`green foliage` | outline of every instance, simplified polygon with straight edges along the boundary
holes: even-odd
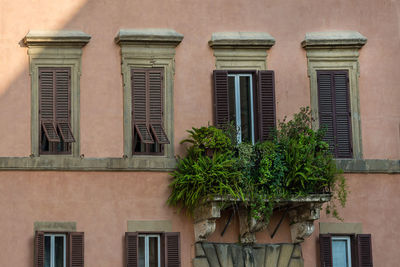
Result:
[[[299,113],[294,115],[293,120],[280,122],[272,140],[253,145],[248,143],[236,144],[236,135],[232,127],[228,127],[223,131],[212,126],[197,128],[193,128],[189,132],[190,136],[180,143],[190,143],[187,156],[179,160],[177,170],[172,173],[173,180],[170,185],[172,192],[168,200],[169,205],[181,205],[191,212],[200,204],[208,199],[217,196],[227,199],[235,199],[242,200],[249,209],[251,216],[260,220],[268,220],[273,210],[274,200],[279,199],[287,199],[292,197],[323,193],[332,193],[332,200],[327,207],[327,212],[340,219],[337,210],[337,202],[344,207],[347,196],[347,187],[344,177],[336,167],[334,160],[329,150],[329,145],[322,140],[326,131],[322,130],[313,131],[311,115],[309,108],[302,108]]]

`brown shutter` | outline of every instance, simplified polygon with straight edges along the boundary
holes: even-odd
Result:
[[[70,243],[69,252],[69,266],[72,267],[84,267],[84,233],[82,232],[70,232],[69,235],[69,245]]]
[[[351,122],[351,115],[349,99],[349,86],[348,71],[335,71],[334,74],[335,103],[336,127],[336,140],[337,150],[336,148],[338,158],[352,158],[352,145]]]
[[[214,107],[215,125],[220,127],[229,124],[229,103],[228,80],[228,72],[224,70],[214,70],[213,74],[214,84]]]
[[[142,143],[146,143],[150,144],[155,143],[150,133],[148,126],[148,117],[147,104],[148,106],[147,97],[147,71],[144,69],[131,69],[131,76],[132,98],[132,119],[133,131],[136,131]]]
[[[271,138],[271,134],[275,126],[276,115],[275,108],[275,87],[274,72],[270,70],[266,71],[259,71],[258,76],[258,86],[257,90],[258,102],[258,121],[259,137],[260,141],[264,141]]]
[[[335,155],[336,158],[352,158],[352,145],[351,122],[349,87],[348,71],[317,71],[318,94],[319,108],[319,115],[320,127],[326,127],[327,131],[324,140],[329,144],[331,152]]]
[[[57,127],[61,133],[61,137],[64,142],[70,143],[75,141],[70,125],[71,117],[71,89],[70,68],[55,68],[55,84],[56,90],[55,103],[56,119]]]
[[[165,267],[179,267],[181,266],[180,255],[180,233],[178,232],[168,232],[163,235],[163,246],[165,250]]]
[[[126,266],[129,267],[137,267],[138,265],[138,235],[135,231],[135,233],[131,232],[126,232],[125,235],[125,240],[126,260]]]
[[[318,71],[317,74],[318,91],[319,111],[319,121],[320,127],[324,127],[326,130],[324,141],[328,143],[331,152],[336,156],[335,141],[335,125],[336,125],[333,102],[334,102],[333,80],[331,72],[322,71]]]
[[[40,122],[41,128],[44,132],[48,141],[53,142],[60,142],[60,139],[58,135],[56,130],[55,119],[55,107],[54,103],[55,93],[56,84],[55,73],[54,69],[50,68],[39,68],[39,108]]]
[[[170,143],[163,127],[163,69],[148,69],[148,82],[149,86],[148,88],[149,102],[148,100],[149,106],[149,124],[157,143],[162,144],[168,144]]]
[[[371,235],[369,234],[361,234],[357,235],[357,251],[358,263],[358,267],[373,267],[372,252],[372,248]]]
[[[332,244],[331,235],[327,234],[320,234],[319,238],[320,248],[320,267],[331,267],[333,266],[332,259]]]
[[[44,233],[42,232],[36,232],[35,234],[34,245],[34,249],[35,259],[34,261],[35,267],[44,267]]]

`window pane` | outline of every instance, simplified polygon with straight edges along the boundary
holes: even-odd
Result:
[[[139,237],[139,267],[145,267],[145,239],[142,235],[142,237]]]
[[[229,76],[228,79],[228,83],[229,101],[229,116],[230,122],[234,121],[234,125],[236,125],[236,121],[235,98],[235,77],[231,76]]]
[[[149,267],[158,267],[158,256],[159,258],[158,251],[158,238],[156,237],[149,237]]]
[[[251,101],[250,94],[250,77],[240,77],[240,88],[241,120],[242,141],[247,141],[247,142],[251,141],[251,104],[250,99]]]
[[[65,258],[64,251],[64,238],[66,237],[60,236],[55,236],[55,250],[54,248],[55,256],[55,267],[65,267],[64,264],[64,256]]]
[[[44,267],[50,267],[51,249],[51,237],[49,236],[45,236],[45,249],[44,253],[45,261]]]
[[[332,240],[332,253],[333,263],[333,267],[348,267],[349,265],[348,260],[348,256],[347,252],[348,250],[347,246],[348,244],[346,240]]]

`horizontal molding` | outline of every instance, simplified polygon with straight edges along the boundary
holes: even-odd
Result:
[[[152,156],[145,156],[141,157],[137,156],[130,158],[79,158],[68,156],[42,156],[40,157],[0,157],[0,170],[17,170],[50,171],[139,171],[173,171],[176,167],[176,159],[172,158]],[[400,160],[368,159],[337,159],[335,164],[346,173],[400,173]]]
[[[24,44],[30,47],[33,46],[42,46],[46,47],[57,46],[72,46],[83,47],[88,43],[91,38],[91,36],[81,31],[64,30],[54,31],[38,31],[32,30],[34,31],[29,31],[27,35],[23,39]]]
[[[0,157],[0,170],[21,170],[44,171],[160,171],[171,171],[175,169],[176,165],[176,160],[173,158],[160,157],[154,156],[155,157],[148,156],[128,158],[79,158],[68,156],[60,156],[23,157]]]
[[[219,48],[227,48],[225,47],[236,48],[240,47],[249,49],[262,48],[268,50],[275,44],[275,40],[269,33],[263,32],[217,32],[212,34],[211,40],[209,42],[209,46],[214,49]]]
[[[400,160],[373,159],[336,159],[336,163],[338,167],[342,169],[346,173],[390,173],[388,174],[395,173],[400,173]]]
[[[148,44],[171,45],[176,46],[182,41],[184,36],[172,29],[121,29],[115,38],[115,43],[122,45],[133,45],[137,44],[144,45]]]
[[[36,221],[38,222],[34,222],[34,231],[53,232],[75,232],[77,223],[75,222],[62,222]]]
[[[302,42],[302,47],[306,49],[325,48],[323,49],[344,48],[360,48],[366,44],[367,38],[358,32],[354,31],[329,31],[327,32],[314,32],[306,33],[305,38]]]

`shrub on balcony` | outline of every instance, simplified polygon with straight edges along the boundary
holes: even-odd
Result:
[[[189,131],[189,138],[182,141],[182,143],[189,143],[186,156],[178,160],[177,170],[172,173],[171,194],[167,202],[171,205],[181,205],[191,213],[201,204],[217,196],[230,201],[237,200],[243,202],[249,209],[250,214],[253,218],[266,220],[271,216],[275,199],[286,199],[313,194],[328,193],[333,195],[332,201],[327,205],[327,213],[332,212],[335,217],[339,218],[335,203],[337,199],[343,207],[347,198],[346,184],[341,172],[337,169],[327,143],[323,141],[325,129],[313,130],[311,126],[312,119],[308,108],[302,108],[300,112],[294,115],[293,120],[279,122],[278,126],[270,140],[253,145],[249,143],[236,144],[236,136],[232,127],[224,131],[213,126],[194,128]]]

